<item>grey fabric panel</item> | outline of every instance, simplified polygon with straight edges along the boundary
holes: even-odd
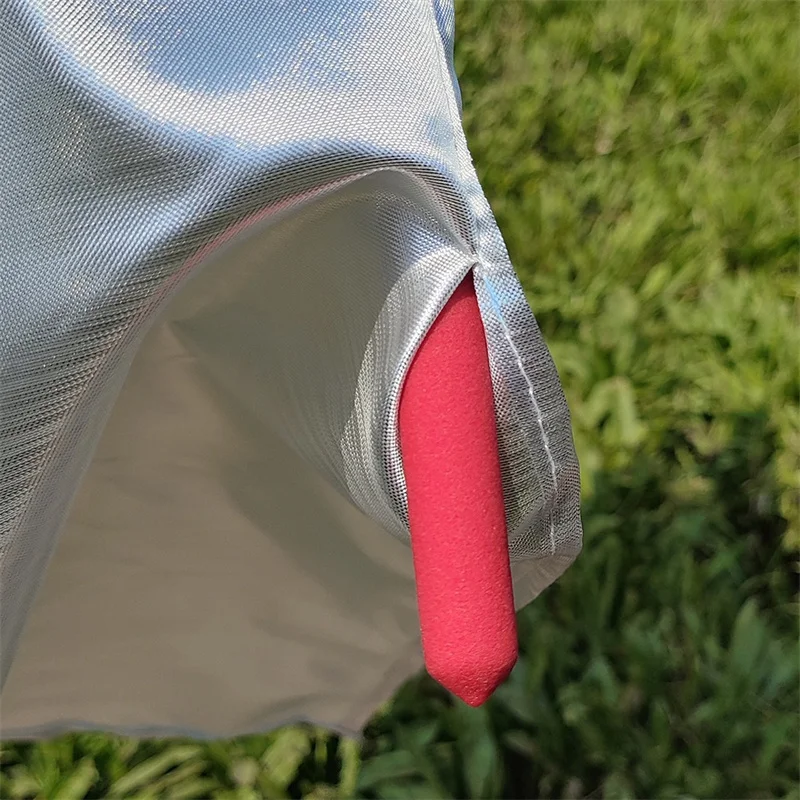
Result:
[[[0,6],[0,146],[0,435],[0,666],[5,679],[1,725],[20,732],[71,721],[117,728],[181,728],[225,734],[300,717],[347,729],[418,660],[403,477],[396,432],[397,403],[406,369],[425,332],[459,281],[473,269],[486,331],[495,395],[512,554],[521,604],[555,579],[580,550],[579,484],[568,413],[554,367],[517,281],[466,149],[451,58],[452,7],[442,0],[381,0],[159,4],[144,2],[13,0]]]

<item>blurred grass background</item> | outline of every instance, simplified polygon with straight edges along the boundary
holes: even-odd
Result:
[[[781,0],[754,2],[514,2],[470,0],[457,5],[457,66],[464,96],[464,120],[476,165],[523,283],[558,366],[571,407],[584,480],[585,551],[567,575],[520,616],[522,659],[509,681],[486,707],[474,711],[452,701],[425,676],[412,680],[368,726],[363,747],[307,726],[226,742],[147,742],[86,733],[37,744],[5,743],[0,750],[0,797],[342,798],[697,798],[799,797],[797,555],[800,544],[800,373],[798,179],[800,119],[799,5]]]

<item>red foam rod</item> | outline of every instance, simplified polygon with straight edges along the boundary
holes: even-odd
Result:
[[[405,380],[399,407],[399,436],[408,496],[409,518],[423,652],[428,672],[441,684],[473,707],[482,704],[508,675],[517,659],[518,645],[492,388],[484,330],[471,274],[452,295],[421,344]]]

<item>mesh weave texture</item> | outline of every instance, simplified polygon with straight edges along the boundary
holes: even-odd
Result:
[[[452,64],[453,13],[446,0],[312,0],[164,3],[153,0],[4,0],[0,5],[0,356],[0,636],[5,676],[31,604],[100,437],[145,335],[168,312],[176,335],[208,378],[209,396],[223,391],[261,425],[269,427],[343,495],[391,534],[407,539],[404,484],[396,431],[397,404],[405,370],[430,323],[466,273],[474,270],[493,376],[512,559],[541,561],[543,584],[555,578],[580,550],[579,481],[568,412],[554,366],[510,265],[504,244],[474,172],[460,122],[460,99]]]

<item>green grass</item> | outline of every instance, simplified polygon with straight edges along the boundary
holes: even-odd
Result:
[[[798,738],[797,550],[800,543],[800,347],[798,259],[799,6],[792,2],[471,2],[459,4],[457,60],[465,104],[465,122],[476,165],[526,291],[554,354],[571,407],[585,485],[585,551],[566,576],[520,616],[522,658],[511,679],[483,710],[455,705],[425,676],[411,681],[369,725],[363,750],[315,729],[298,727],[224,743],[146,742],[83,734],[37,745],[6,743],[2,748],[2,798],[140,797],[609,798],[646,797],[744,798],[800,797]]]

